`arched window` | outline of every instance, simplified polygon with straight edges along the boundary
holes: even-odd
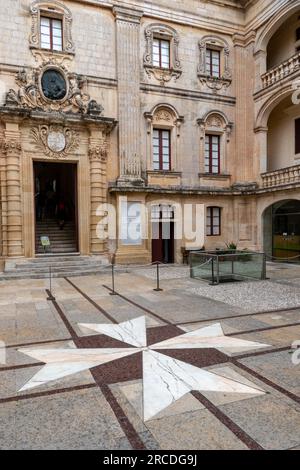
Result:
[[[163,85],[164,83],[170,81],[173,77],[176,81],[182,73],[181,64],[179,58],[179,37],[175,29],[163,24],[151,24],[145,28],[146,47],[143,60],[144,67],[146,72],[149,77],[153,76],[155,78]]]
[[[165,104],[157,105],[150,113],[145,113],[145,117],[147,121],[147,131],[148,135],[147,148],[148,154],[147,169],[155,171],[176,171],[177,167],[178,167],[177,156],[178,139],[180,135],[180,129],[183,119],[172,106]]]
[[[55,53],[55,52],[74,53],[74,45],[71,32],[72,20],[72,15],[70,10],[63,4],[54,0],[47,1],[39,0],[35,0],[31,5],[30,9],[32,26],[31,25],[30,46],[31,49],[41,49]]]
[[[202,118],[197,121],[201,131],[200,162],[200,173],[202,174],[217,175],[226,174],[227,166],[227,147],[230,140],[230,136],[233,125],[226,117],[224,114],[217,111],[211,111]]]
[[[198,76],[201,83],[216,91],[224,87],[228,87],[231,83],[232,79],[232,74],[229,61],[230,50],[227,42],[222,38],[211,36],[205,36],[199,41],[200,57],[200,61],[198,67]]]

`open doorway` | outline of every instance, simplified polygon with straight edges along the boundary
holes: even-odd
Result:
[[[296,200],[285,200],[274,204],[265,210],[264,215],[264,249],[266,253],[278,259],[289,259],[299,263],[300,259],[300,202]]]
[[[158,205],[152,206],[152,262],[174,263],[174,211],[172,206],[163,204],[164,205]]]
[[[35,210],[35,248],[36,254],[50,253],[53,254],[65,254],[78,252],[77,207],[77,165],[72,163],[34,162],[34,178],[35,192],[34,196]],[[51,245],[47,246],[47,238],[49,239]]]

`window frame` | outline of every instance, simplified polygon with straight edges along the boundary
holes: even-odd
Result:
[[[221,78],[221,50],[210,47],[207,47],[206,50],[205,62],[206,66],[206,71],[209,76],[214,78],[219,79]],[[218,55],[218,75],[214,75],[213,70],[213,53],[217,53]],[[209,69],[208,71],[207,56],[209,54],[210,61],[209,65]]]
[[[154,127],[153,129],[152,140],[152,165],[153,171],[171,171],[171,153],[172,155],[171,148],[171,131],[170,129]],[[169,167],[170,168],[166,169],[163,168],[164,164],[163,157],[164,157],[163,152],[163,135],[164,131],[168,133],[168,150],[169,148],[168,161]],[[154,168],[155,163],[154,158],[154,136],[155,132],[158,132],[159,150],[158,156],[159,158],[158,162],[159,168]]]
[[[153,37],[152,48],[152,63],[154,67],[157,67],[166,70],[170,70],[171,68],[171,39],[162,37],[156,36]],[[166,67],[162,65],[162,43],[168,43],[168,66]],[[154,45],[155,41],[158,41],[158,49],[159,55],[158,53],[159,59],[159,65],[155,64],[154,63]]]
[[[206,174],[213,175],[220,175],[221,171],[221,136],[218,134],[213,134],[209,132],[205,133],[205,141],[204,162],[204,169]],[[214,136],[218,141],[218,170],[217,172],[213,172],[213,160],[214,162],[213,153],[213,140]],[[206,165],[207,159],[206,147],[207,141],[207,136],[209,139],[209,148],[208,163],[209,171],[207,171],[207,163]]]
[[[221,210],[222,208],[218,206],[210,206],[206,208],[206,236],[221,236],[221,222],[222,224]],[[217,214],[218,220],[218,225],[214,225],[214,210],[218,210],[218,216]],[[218,234],[214,233],[214,228],[217,227],[218,229]],[[208,221],[209,219],[210,223],[208,225]]]
[[[41,11],[40,14],[39,23],[40,45],[41,49],[46,50],[53,52],[63,52],[64,50],[64,20],[63,16],[52,16],[48,14],[45,12]],[[54,46],[53,41],[53,22],[55,21],[59,21],[61,26],[61,49],[54,49],[53,46]],[[44,19],[49,20],[50,42],[50,48],[43,47],[42,44],[42,20]]]

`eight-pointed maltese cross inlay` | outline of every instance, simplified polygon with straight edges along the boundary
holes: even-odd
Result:
[[[265,348],[270,345],[225,336],[220,323],[214,324],[147,346],[146,329],[146,316],[142,316],[119,324],[79,324],[79,326],[121,341],[135,347],[129,348],[61,349],[31,349],[23,348],[19,351],[46,364],[19,391],[24,391],[73,374],[137,353],[142,351],[143,371],[143,415],[144,421],[148,421],[184,395],[191,391],[232,393],[256,395],[261,395],[265,393],[262,389],[253,384],[253,387],[200,368],[163,354],[163,350],[214,348],[221,351],[235,349],[239,351],[260,348]]]

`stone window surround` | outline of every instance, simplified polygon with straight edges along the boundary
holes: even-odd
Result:
[[[174,78],[175,82],[182,74],[182,69],[179,57],[179,36],[175,29],[166,25],[158,23],[154,23],[147,26],[145,30],[146,48],[143,59],[143,64],[146,72],[149,77],[154,76],[160,83],[162,85]],[[154,38],[168,40],[170,43],[170,68],[168,69],[157,67],[153,65],[152,53],[153,41]]]
[[[71,31],[73,18],[70,9],[58,1],[54,0],[36,0],[30,5],[31,25],[31,32],[29,42],[30,49],[46,52],[51,52],[51,54],[69,54],[73,55],[75,50]],[[62,51],[54,51],[42,48],[41,46],[40,31],[40,20],[41,16],[60,19],[62,20],[62,27],[63,49]]]
[[[155,106],[150,112],[144,113],[147,123],[147,160],[146,165],[147,171],[155,172],[157,174],[162,173],[179,172],[178,151],[181,126],[184,120],[183,116],[180,116],[175,108],[168,104],[163,103]],[[170,137],[171,155],[172,155],[171,162],[171,169],[168,171],[153,170],[152,156],[153,154],[153,128],[160,129],[170,130],[171,138]]]
[[[232,81],[232,73],[229,61],[230,51],[228,43],[222,38],[215,36],[208,35],[203,37],[199,42],[200,57],[200,61],[198,67],[198,76],[201,83],[206,85],[210,88],[214,90],[215,92],[223,88],[229,87]],[[210,75],[206,69],[206,49],[211,49],[215,50],[220,51],[220,77],[214,77]]]
[[[200,171],[199,176],[210,176],[216,178],[222,178],[229,175],[227,171],[228,161],[227,154],[228,156],[228,146],[233,126],[233,123],[228,120],[225,114],[217,110],[211,110],[204,117],[197,120],[200,130]],[[216,135],[220,135],[220,173],[218,174],[205,173],[205,138],[206,134]]]

